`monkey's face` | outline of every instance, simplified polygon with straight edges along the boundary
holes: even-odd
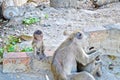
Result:
[[[42,34],[38,35],[36,33],[35,38],[36,40],[41,41],[42,41],[43,37],[43,35]]]
[[[73,42],[81,45],[83,42],[84,44],[85,39],[85,35],[83,34],[84,33],[79,31],[75,33],[74,36]]]
[[[33,38],[39,41],[41,41],[43,38],[43,34],[41,30],[36,30],[33,35],[35,37]]]

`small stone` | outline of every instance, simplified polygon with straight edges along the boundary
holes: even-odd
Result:
[[[20,78],[20,76],[18,75],[15,77]]]
[[[3,41],[0,37],[0,42],[2,42]]]
[[[112,70],[113,70],[114,66],[114,64],[109,64],[109,69]]]

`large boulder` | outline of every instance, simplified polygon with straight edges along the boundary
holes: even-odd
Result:
[[[88,38],[86,42],[88,43],[84,45],[84,46],[86,50],[90,47],[94,47],[98,49],[102,49],[104,54],[105,55],[109,55],[107,54],[111,55],[120,56],[120,24],[115,24],[111,25],[107,25],[99,27],[98,26],[96,27],[90,28],[92,27],[85,28],[84,31],[88,34]],[[87,44],[87,48],[86,46]]]

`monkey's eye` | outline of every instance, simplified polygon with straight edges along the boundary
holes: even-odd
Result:
[[[77,39],[82,39],[82,33],[78,32],[76,34]]]

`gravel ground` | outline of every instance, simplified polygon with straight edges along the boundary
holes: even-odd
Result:
[[[65,32],[71,32],[77,29],[82,29],[86,27],[101,26],[120,23],[120,3],[113,3],[101,7],[100,9],[94,10],[88,10],[82,9],[78,10],[72,9],[59,9],[49,8],[51,7],[46,8],[41,11],[39,8],[35,9],[35,8],[31,6],[24,15],[25,16],[17,18],[19,17],[13,19],[5,26],[0,28],[3,28],[0,33],[2,37],[10,35],[18,35],[23,34],[32,35],[35,30],[40,29],[43,31],[44,35],[44,41],[46,49],[50,51],[54,51],[61,43],[62,41],[66,39],[67,36],[64,35]],[[102,58],[103,65],[102,69],[103,73],[103,75],[101,78],[97,78],[97,80],[120,80],[120,58],[116,58],[116,60],[110,60],[107,56],[103,56]],[[40,73],[24,73],[10,74],[12,73],[4,74],[2,72],[2,66],[0,66],[0,80],[44,80],[40,78],[43,77]],[[35,24],[27,26],[26,26],[20,23],[23,18],[27,18],[28,17],[41,17],[41,22],[39,22]],[[108,62],[111,62],[115,64],[114,68],[113,70],[109,70],[108,67]],[[26,46],[31,46],[30,43],[32,42],[27,42],[23,44],[24,43],[20,44]],[[46,13],[48,16],[48,18],[45,18]],[[52,55],[52,53],[50,54],[46,54],[48,55]],[[0,38],[1,40],[3,39],[1,38]]]

